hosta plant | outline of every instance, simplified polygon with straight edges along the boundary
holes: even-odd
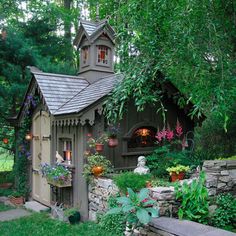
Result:
[[[132,189],[128,188],[128,195],[126,196],[119,197],[118,196],[117,201],[119,205],[118,207],[113,208],[106,213],[109,214],[114,214],[121,213],[125,214],[127,223],[135,228],[142,225],[143,224],[148,224],[151,220],[154,217],[158,217],[158,211],[157,202],[153,199],[151,198],[149,194],[149,190],[146,188],[141,189],[140,193],[135,193]]]

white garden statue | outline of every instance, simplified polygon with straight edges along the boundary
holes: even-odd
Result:
[[[134,169],[134,173],[137,173],[142,175],[143,174],[147,174],[151,171],[150,170],[146,165],[146,160],[145,156],[140,156],[139,155],[138,160],[137,168]]]
[[[56,151],[56,157],[55,155],[56,159],[56,163],[59,164],[63,162],[64,162],[64,160],[62,156],[57,152],[59,151]]]

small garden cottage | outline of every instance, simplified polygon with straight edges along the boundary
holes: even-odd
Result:
[[[30,67],[32,77],[22,106],[17,118],[19,125],[27,116],[27,110],[33,102],[35,106],[31,118],[31,129],[26,137],[30,140],[32,165],[29,169],[30,173],[31,195],[34,200],[49,206],[54,202],[63,203],[69,206],[79,206],[84,220],[88,217],[88,185],[82,174],[86,158],[84,154],[87,149],[88,134],[97,137],[107,131],[108,125],[103,112],[103,104],[114,87],[124,79],[125,75],[115,74],[113,62],[115,42],[115,32],[106,20],[96,22],[81,21],[77,36],[73,42],[80,52],[80,70],[77,76],[45,73],[34,67]],[[165,123],[161,114],[157,114],[158,107],[150,105],[142,112],[137,112],[132,100],[127,105],[127,111],[124,117],[119,123],[118,146],[111,148],[106,144],[102,154],[110,160],[116,169],[135,169],[138,156],[149,154],[155,147],[155,133],[167,124],[171,127],[175,127],[176,121],[180,122],[185,132],[193,130],[196,120],[191,120],[187,114],[192,107],[192,103],[180,108],[174,98],[181,93],[171,82],[159,83],[157,82],[157,89],[162,91],[164,105],[167,110]],[[59,188],[47,183],[40,170],[41,165],[54,163],[62,157],[63,163],[71,172],[72,185],[64,188]]]

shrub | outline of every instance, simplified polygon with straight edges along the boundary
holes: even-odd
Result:
[[[182,186],[180,185],[176,185],[175,189],[176,199],[180,200],[181,201],[181,205],[178,212],[178,215],[181,220],[183,218],[201,223],[207,223],[208,215],[208,192],[206,187],[205,186],[205,176],[204,172],[201,172],[198,180],[193,180],[193,181],[189,186],[185,181]]]
[[[227,194],[222,194],[218,196],[216,200],[217,208],[214,213],[211,219],[211,224],[214,226],[225,229],[232,229],[234,224],[236,223],[236,199],[229,193]]]
[[[113,177],[113,179],[115,183],[118,187],[120,191],[124,194],[127,192],[127,188],[130,188],[134,190],[134,191],[138,191],[146,186],[146,182],[152,177],[148,174],[146,175],[141,175],[137,173],[129,172],[125,172]]]

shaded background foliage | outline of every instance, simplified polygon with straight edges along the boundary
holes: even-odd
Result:
[[[142,111],[147,103],[158,104],[161,100],[161,94],[156,88],[157,81],[169,80],[175,84],[189,99],[178,97],[179,105],[192,101],[195,105],[189,116],[200,115],[203,111],[207,118],[202,127],[197,130],[197,152],[206,154],[206,150],[213,156],[229,156],[235,153],[235,119],[236,79],[235,75],[236,29],[236,3],[232,0],[199,1],[193,0],[168,1],[158,0],[112,0],[108,1],[102,0],[95,1],[91,0],[55,0],[51,1],[43,0],[33,0],[29,1],[19,0],[10,1],[2,0],[0,4],[0,23],[2,31],[6,30],[7,34],[5,39],[1,34],[0,43],[0,122],[5,125],[9,125],[5,117],[16,115],[30,77],[26,71],[26,66],[33,65],[44,71],[57,73],[76,74],[79,64],[78,55],[72,45],[72,41],[78,27],[78,17],[82,16],[81,8],[87,8],[91,19],[95,19],[97,3],[99,6],[100,19],[107,17],[117,33],[116,38],[117,47],[115,68],[117,72],[124,72],[125,76],[124,82],[116,88],[106,107],[108,118],[112,120],[121,118],[130,99],[134,100],[138,110]],[[158,111],[164,113],[164,108]],[[0,136],[4,136],[2,129]]]

